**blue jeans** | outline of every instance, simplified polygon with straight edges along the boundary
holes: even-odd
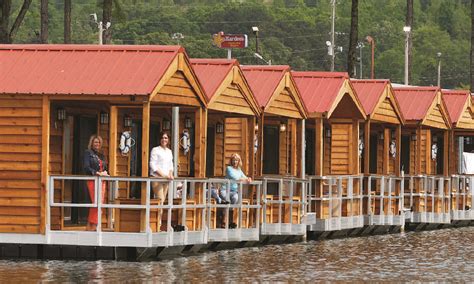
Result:
[[[239,200],[239,197],[238,192],[234,191],[229,191],[229,200],[231,204],[237,204]],[[227,200],[227,190],[225,189],[221,189],[220,192],[220,198],[226,200]]]

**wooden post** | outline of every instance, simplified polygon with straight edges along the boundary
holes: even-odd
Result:
[[[195,112],[195,144],[194,165],[195,163],[194,170],[194,177],[205,177],[206,161],[206,145],[207,123],[207,110],[202,108],[198,108]]]
[[[142,126],[142,154],[141,152],[142,158],[142,177],[148,177],[149,167],[149,142],[150,120],[150,102],[143,102]],[[146,214],[145,210],[141,210],[141,214],[140,231],[145,233],[147,224],[145,224]],[[141,188],[141,203],[142,205],[146,204],[146,183],[142,183]]]
[[[290,145],[289,145],[291,153],[291,161],[290,165],[287,165],[290,167],[290,171],[289,171],[291,175],[296,176],[297,174],[297,161],[298,157],[297,154],[297,123],[296,119],[289,119],[288,121],[289,123],[287,124],[291,125],[291,130]]]
[[[247,172],[249,176],[253,178],[255,174],[256,165],[255,164],[254,140],[255,138],[255,117],[252,116],[247,118],[248,130],[248,138],[249,136],[248,145],[248,153],[249,167]]]
[[[359,162],[360,161],[359,156],[359,121],[356,119],[354,119],[352,125],[352,153],[349,154],[352,158],[352,166],[351,173],[354,174],[358,174],[360,173]]]
[[[326,173],[323,173],[324,166],[323,161],[323,157],[324,151],[323,153],[324,145],[324,140],[323,135],[324,137],[323,129],[324,131],[323,123],[323,119],[321,118],[316,118],[315,121],[315,165],[315,175],[320,176],[321,176]]]
[[[257,160],[257,170],[256,175],[258,176],[262,176],[263,172],[263,150],[264,146],[263,144],[264,138],[263,140],[264,126],[264,122],[265,116],[262,112],[260,119],[258,123],[259,126],[258,131],[258,148],[256,160]]]
[[[450,132],[452,132],[454,131],[444,130],[443,145],[444,146],[443,149],[444,149],[443,154],[443,175],[445,176],[449,176],[449,163],[446,161],[449,161],[449,142]],[[454,156],[452,158],[454,161]]]
[[[109,173],[112,177],[117,175],[116,171],[117,167],[117,142],[118,136],[117,129],[118,115],[118,111],[117,106],[111,106],[110,109],[110,117],[109,140]]]
[[[369,119],[365,122],[364,137],[364,173],[366,174],[370,174],[370,138],[371,120]]]
[[[395,134],[396,151],[395,164],[395,169],[394,169],[396,177],[400,177],[401,173],[401,129],[401,125],[399,124],[396,129]]]
[[[46,214],[50,209],[46,209],[48,202],[49,195],[48,188],[49,167],[50,131],[50,102],[48,96],[43,96],[42,105],[42,128],[41,163],[41,189],[40,206],[41,210],[40,215],[40,226],[39,230],[41,234],[45,234],[46,228]]]
[[[415,175],[423,173],[421,171],[421,126],[418,126],[416,130],[416,139],[415,143],[416,147],[415,164]]]
[[[391,129],[386,127],[385,129],[384,127],[384,131],[383,154],[383,163],[382,172],[384,175],[388,175],[389,173],[389,166],[391,157],[390,156],[389,150],[391,137],[390,138],[391,133]]]
[[[432,174],[431,169],[432,160],[431,157],[431,140],[432,142],[431,133],[431,129],[425,129],[427,130],[422,130],[422,132],[425,132],[426,142],[424,143],[426,144],[425,151],[425,155],[426,165],[425,174]]]

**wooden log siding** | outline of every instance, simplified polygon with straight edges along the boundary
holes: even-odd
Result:
[[[381,104],[375,111],[371,118],[373,120],[386,122],[390,123],[399,124],[400,120],[398,116],[392,103],[389,98],[386,98]]]
[[[424,124],[424,125],[431,126],[436,128],[445,129],[447,128],[446,123],[443,118],[443,115],[440,110],[439,105],[436,105],[433,110],[429,113]]]
[[[331,169],[331,174],[351,174],[351,168],[350,157],[352,154],[352,141],[352,124],[336,123],[332,124],[331,145],[331,157],[330,161]]]
[[[117,146],[115,150],[116,160],[116,176],[129,176],[130,170],[130,164],[129,159],[131,155],[123,156]],[[117,127],[117,138],[116,145],[119,145],[120,139],[121,134],[126,130],[123,125],[125,110],[120,108],[118,112]],[[124,198],[124,197],[129,198],[128,182],[119,182],[119,197]]]
[[[192,86],[185,77],[182,71],[177,71],[165,84],[159,91],[152,101],[154,102],[167,103],[172,103],[184,105],[201,106],[200,102]]]
[[[248,132],[247,119],[243,118],[225,118],[225,131],[224,146],[224,150],[223,167],[224,165],[223,175],[225,175],[225,166],[229,164],[230,158],[233,153],[237,153],[241,156],[242,160],[242,170],[247,173],[249,162],[247,144],[248,146],[248,139],[247,134]]]
[[[466,108],[464,112],[462,113],[461,117],[456,124],[456,128],[470,129],[474,129],[474,125],[472,122],[474,119],[474,115],[471,111],[470,108]]]
[[[13,233],[41,233],[41,190],[42,116],[42,98],[38,96],[8,95],[1,95],[0,100],[0,232]]]
[[[326,137],[326,133],[327,132],[323,131],[323,139],[324,143],[323,152],[323,175],[328,175],[332,173],[331,170],[331,152],[332,154],[331,147],[331,137]]]
[[[277,115],[294,118],[301,118],[301,115],[297,107],[297,104],[290,95],[289,91],[285,87],[282,92],[275,97],[270,103],[265,110],[265,113]]]
[[[209,108],[214,110],[225,111],[231,113],[238,113],[248,115],[254,115],[252,109],[243,94],[238,85],[233,83],[226,88],[220,95],[217,95],[217,98],[213,101]]]

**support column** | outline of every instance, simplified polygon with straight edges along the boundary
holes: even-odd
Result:
[[[41,200],[40,206],[41,208],[40,217],[40,226],[39,230],[41,234],[45,234],[46,230],[46,226],[49,226],[51,221],[48,217],[49,222],[46,222],[46,218],[50,211],[48,204],[49,197],[48,184],[49,171],[50,133],[50,102],[48,96],[43,96],[42,105],[42,118],[41,141],[41,192],[40,196]]]
[[[396,152],[395,163],[395,175],[398,177],[400,177],[401,173],[401,125],[397,125],[397,127],[395,133]],[[407,165],[408,167],[410,166],[408,165]]]
[[[116,171],[117,167],[117,145],[118,135],[117,131],[118,115],[118,110],[117,106],[111,106],[110,109],[110,115],[109,138],[109,173],[112,177],[117,175]]]
[[[256,160],[257,160],[257,168],[256,175],[258,176],[262,176],[263,172],[263,155],[264,147],[263,143],[264,139],[263,140],[264,127],[264,123],[265,115],[262,113],[261,117],[258,123],[259,127],[258,132],[258,144],[259,142],[258,148]]]
[[[316,118],[315,121],[315,149],[316,147],[315,156],[315,175],[321,176],[325,173],[323,172],[324,166],[323,161],[324,151],[323,153],[324,145],[324,140],[323,135],[324,137],[323,129],[324,131],[323,123],[323,119],[321,118]],[[328,174],[330,173],[326,173],[324,174]]]
[[[149,141],[150,119],[150,102],[143,102],[142,121],[142,154],[141,152],[142,158],[142,177],[148,177],[149,167]],[[147,225],[145,222],[146,218],[146,214],[145,210],[141,210],[141,214],[140,231],[142,232],[146,232]],[[146,204],[146,183],[141,183],[141,203],[142,205]]]
[[[172,141],[173,163],[173,172],[175,177],[179,176],[178,175],[179,150],[179,107],[173,105],[172,110]]]
[[[371,122],[369,118],[365,123],[364,136],[364,145],[365,143],[364,150],[364,174],[370,174],[370,136]]]
[[[443,134],[443,175],[445,176],[449,176],[449,142],[450,132],[452,131],[446,130],[445,130]]]
[[[255,163],[255,158],[256,156],[254,151],[255,133],[255,117],[248,117],[247,119],[248,131],[248,136],[249,138],[247,148],[248,146],[248,151],[249,167],[247,172],[250,177],[254,178],[256,166]]]
[[[384,175],[388,175],[389,173],[389,168],[390,158],[389,149],[391,140],[390,133],[391,132],[390,128],[384,128],[384,132],[383,133],[384,137],[383,146],[383,163],[382,172]]]
[[[305,179],[306,163],[305,157],[306,151],[306,147],[305,128],[305,119],[302,119],[301,122],[301,168],[301,178]]]

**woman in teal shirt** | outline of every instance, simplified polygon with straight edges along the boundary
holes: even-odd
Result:
[[[250,182],[253,180],[246,176],[241,169],[242,165],[242,161],[240,155],[236,153],[231,155],[230,161],[230,165],[226,166],[226,174],[225,178],[233,181]],[[239,198],[238,192],[239,186],[238,182],[230,182],[229,198],[230,204],[235,204],[238,202]],[[227,200],[227,184],[224,184],[220,190],[220,195],[222,199]]]

